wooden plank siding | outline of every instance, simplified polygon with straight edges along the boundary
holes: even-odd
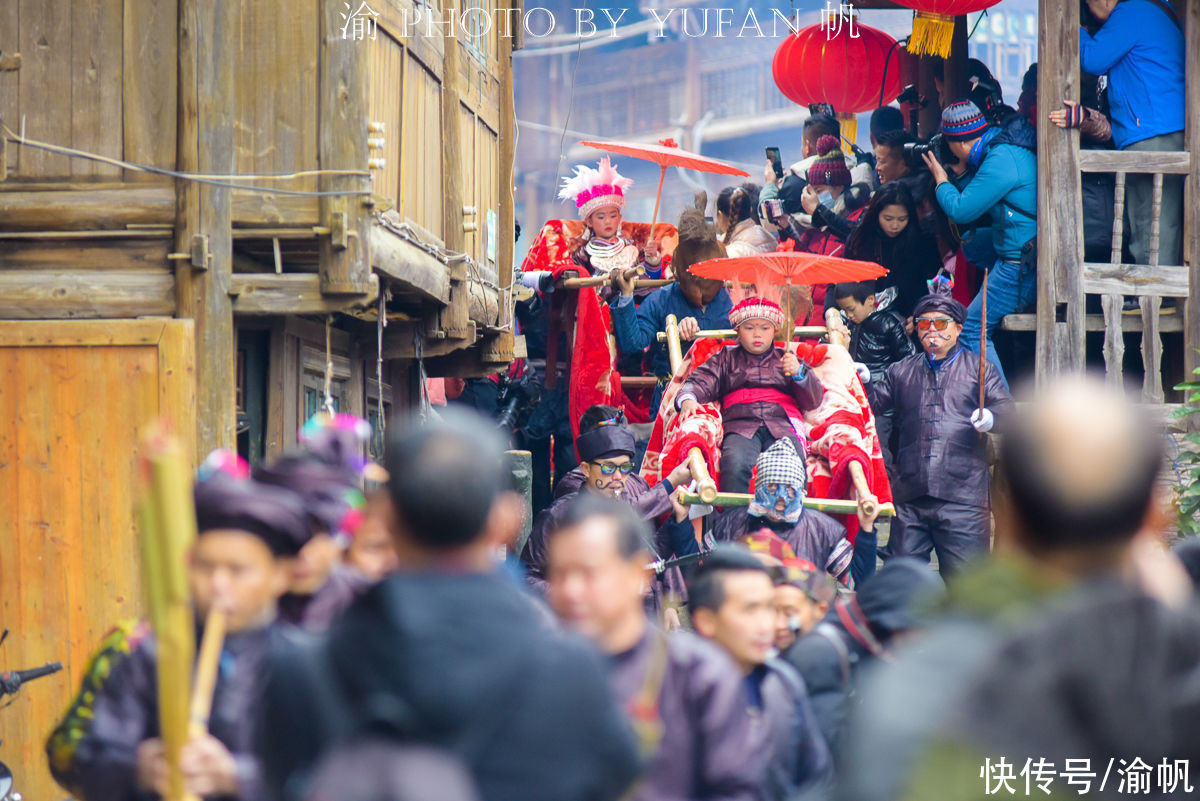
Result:
[[[176,421],[175,430],[188,437],[191,425],[177,425],[195,415],[190,321],[157,321],[90,323],[0,323],[0,527],[5,547],[0,550],[0,611],[14,634],[4,648],[5,667],[27,667],[60,660],[67,669],[26,688],[4,713],[5,760],[14,771],[17,786],[27,798],[57,798],[63,795],[48,775],[43,742],[77,688],[88,658],[106,631],[119,621],[139,617],[143,608],[134,521],[138,447],[145,425],[165,414]]]
[[[402,217],[413,220],[438,238],[445,238],[442,217],[442,122],[441,85],[437,77],[408,51],[405,62],[403,117],[403,162],[401,168],[401,193],[398,208]],[[438,135],[431,135],[430,131],[437,131]]]

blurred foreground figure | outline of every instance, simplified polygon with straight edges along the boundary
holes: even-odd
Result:
[[[259,763],[253,751],[253,736],[270,648],[284,636],[277,620],[277,601],[287,588],[293,560],[309,535],[302,499],[290,491],[218,474],[194,486],[198,536],[189,555],[188,577],[196,614],[197,642],[210,611],[216,607],[226,614],[226,630],[207,732],[193,735],[182,751],[180,763],[187,792],[207,798],[254,800],[263,797]],[[128,641],[129,653],[118,661],[94,692],[77,737],[67,736],[65,750],[51,741],[50,755],[57,779],[77,796],[92,801],[138,801],[161,796],[167,785],[166,750],[159,731],[157,641],[153,636]]]
[[[1154,495],[1163,439],[1132,405],[1094,380],[1064,381],[1016,413],[1003,447],[996,555],[964,573],[951,585],[941,620],[864,681],[841,761],[841,797],[849,799],[972,799],[995,793],[999,783],[1023,793],[1030,777],[1033,796],[1044,790],[1066,798],[1089,792],[1109,798],[1142,786],[1151,798],[1182,797],[1190,781],[1180,781],[1178,760],[1200,760],[1200,617],[1191,609],[1171,609],[1141,587],[1145,550],[1161,522]]]
[[[754,734],[768,763],[765,798],[787,801],[802,790],[820,792],[832,778],[832,765],[826,740],[818,729],[804,682],[790,666],[772,655],[775,630],[774,585],[769,568],[746,547],[739,545],[720,545],[708,553],[689,581],[689,614],[697,633],[722,647],[733,658],[742,673],[748,711],[754,723]]]
[[[400,567],[361,597],[313,648],[278,654],[265,703],[265,725],[260,740],[267,780],[278,798],[306,799],[322,758],[349,753],[371,737],[440,749],[463,762],[482,797],[492,801],[588,801],[618,798],[636,776],[636,752],[631,733],[611,695],[600,660],[585,642],[547,630],[534,605],[515,582],[496,571],[496,548],[512,543],[523,515],[521,498],[504,490],[503,446],[493,426],[473,414],[449,410],[435,423],[400,426],[388,449],[389,524]]]
[[[767,758],[754,732],[745,694],[743,673],[724,650],[687,632],[667,634],[648,621],[642,600],[649,578],[649,527],[632,507],[616,500],[589,496],[580,499],[564,516],[559,527],[549,533],[547,549],[548,599],[561,621],[590,638],[610,659],[609,681],[631,719],[647,769],[630,798],[639,801],[755,801],[761,799]]]

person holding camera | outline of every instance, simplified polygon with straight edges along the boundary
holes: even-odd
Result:
[[[1037,233],[1037,183],[1036,138],[1030,125],[1010,124],[1001,127],[990,124],[974,101],[966,100],[951,104],[942,113],[941,135],[947,151],[935,156],[940,148],[922,155],[936,183],[935,197],[951,222],[967,224],[986,214],[991,217],[995,260],[987,276],[987,321],[982,321],[983,289],[971,302],[962,334],[963,344],[970,349],[986,348],[988,359],[1000,367],[990,333],[1005,316],[1033,303],[1036,298],[1035,260],[1022,258],[1029,253]],[[941,159],[950,160],[949,168],[957,177],[961,187],[952,181]]]

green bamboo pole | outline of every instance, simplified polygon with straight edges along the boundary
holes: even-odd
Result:
[[[748,506],[754,496],[749,494],[735,493],[717,493],[713,501],[707,502],[696,493],[684,492],[680,495],[680,500],[683,504],[694,505],[709,504],[725,507]],[[805,508],[832,514],[856,514],[858,510],[857,502],[843,499],[828,499],[807,497],[802,501]],[[895,515],[894,506],[890,503],[879,504],[879,517],[890,517]]]
[[[819,337],[828,334],[828,329],[824,326],[796,326],[793,331],[793,336],[808,337]],[[696,338],[709,338],[732,339],[738,335],[735,329],[714,329],[697,332]],[[657,341],[662,342],[668,341],[666,332],[657,332]]]

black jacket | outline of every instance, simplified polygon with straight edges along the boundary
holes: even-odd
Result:
[[[893,408],[900,441],[896,462],[897,474],[892,486],[895,503],[904,503],[926,495],[943,500],[984,508],[989,503],[989,480],[985,437],[976,432],[969,420],[979,400],[979,355],[960,346],[935,369],[923,352],[910,356],[888,368],[881,382],[872,384],[872,404],[877,414]],[[985,407],[992,412],[999,428],[1014,404],[995,364],[987,362],[985,382]]]
[[[911,339],[905,332],[904,324],[898,314],[889,310],[878,310],[852,329],[849,351],[854,360],[865,364],[871,370],[871,382],[877,382],[882,380],[887,369],[890,365],[916,353],[916,348]]]
[[[318,758],[340,742],[369,732],[446,750],[462,761],[487,801],[599,801],[619,798],[637,774],[638,760],[632,730],[612,694],[599,656],[582,640],[546,628],[533,600],[508,579],[496,574],[403,572],[388,577],[365,593],[312,648],[273,656],[274,669],[265,698],[264,728],[260,745],[267,782],[278,798],[301,799]]]

